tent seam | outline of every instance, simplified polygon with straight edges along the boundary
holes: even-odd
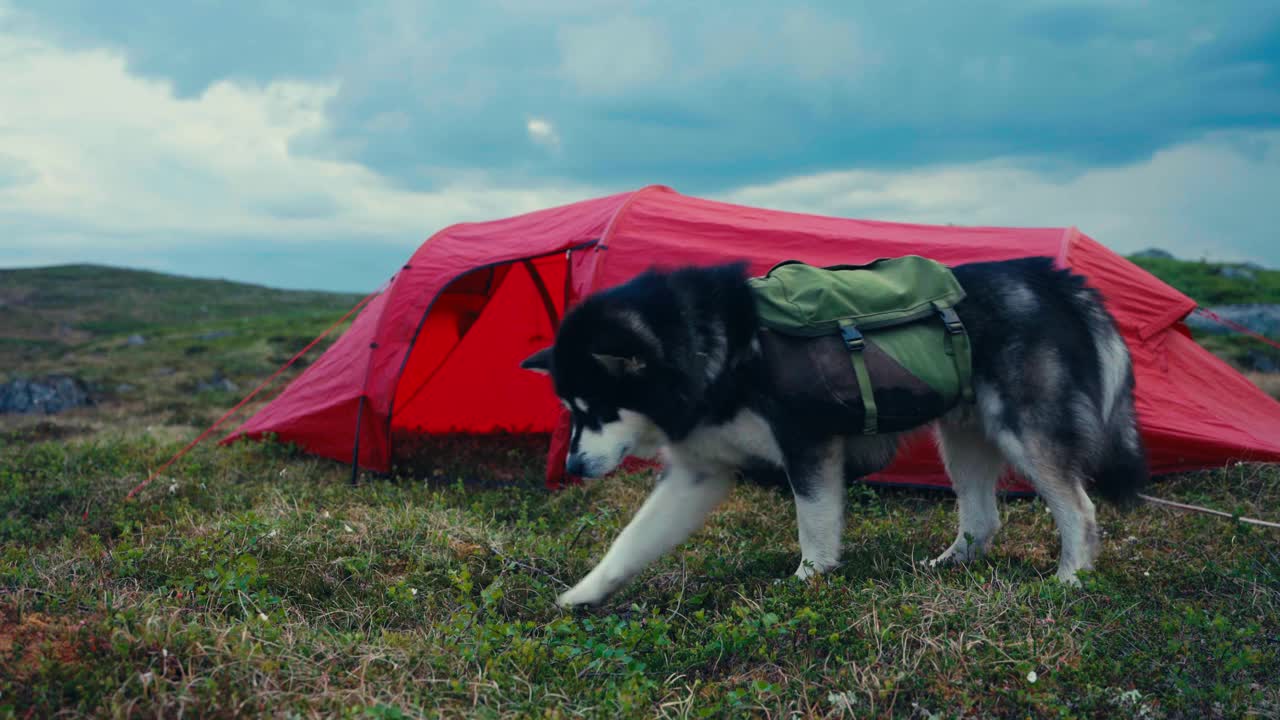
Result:
[[[589,295],[596,290],[598,279],[608,258],[608,251],[619,227],[634,203],[644,195],[652,191],[664,191],[674,193],[676,192],[667,186],[656,184],[652,184],[641,188],[632,193],[618,209],[610,219],[597,247],[597,251],[602,250],[606,251],[596,264],[586,291],[585,295]]]
[[[1189,297],[1186,302],[1180,303],[1139,328],[1138,333],[1140,339],[1145,342],[1153,337],[1158,333],[1167,329],[1177,322],[1181,321],[1197,308],[1198,304]]]
[[[421,329],[421,323],[425,318],[425,310],[423,317],[415,331],[402,359],[387,407],[387,423],[386,446],[387,467],[390,472],[393,447],[393,438],[391,432],[391,419],[394,402],[394,390],[399,380],[418,333]],[[422,248],[430,244],[438,238],[469,223],[454,223],[439,230],[428,237],[410,257],[410,263]],[[387,288],[387,306],[393,306],[393,302],[402,271],[407,268],[402,267],[393,280],[391,287]],[[376,352],[376,347],[369,353],[366,367],[365,380],[361,389],[361,397],[367,395],[369,370]],[[378,322],[374,329],[375,343],[378,338],[383,337],[382,333],[386,315],[380,315]]]
[[[410,257],[410,263],[412,262],[412,258],[418,254],[422,249],[430,244],[438,238],[458,228],[468,224],[469,223],[454,223],[444,228],[429,236]],[[388,295],[388,305],[392,305],[394,299],[393,295],[398,284],[400,274],[399,271],[391,287],[387,289]],[[377,327],[375,327],[375,337],[382,337],[381,331],[383,330],[384,316],[380,316]],[[406,268],[402,267],[401,272]]]
[[[1061,237],[1058,254],[1055,259],[1055,265],[1060,269],[1066,269],[1068,267],[1068,258],[1072,247],[1079,236],[1079,231],[1075,226],[1071,226],[1064,229]]]
[[[677,194],[673,189],[667,186],[652,184],[641,188],[632,193],[613,214],[606,226],[595,249],[597,259],[591,271],[591,275],[583,294],[584,297],[592,294],[598,288],[598,280],[603,273],[605,264],[609,256],[609,249],[618,227],[633,204],[642,196],[648,192],[660,190]],[[560,478],[555,481],[562,485],[567,476],[562,468]],[[553,430],[551,444],[548,448],[548,455],[554,449],[555,435]],[[571,262],[566,268],[566,278],[572,270]],[[568,312],[567,304],[564,312]]]
[[[1150,340],[1158,333],[1168,328],[1185,317],[1197,307],[1195,301],[1188,298],[1186,302],[1182,303],[1161,315],[1137,328],[1138,339],[1145,343]],[[1081,234],[1076,226],[1071,226],[1064,229],[1060,241],[1059,250],[1055,259],[1055,265],[1061,269],[1068,269],[1070,252]]]
[[[467,273],[462,273],[448,279],[432,297],[425,307],[406,349],[393,383],[387,411],[386,428],[388,469],[392,462],[394,441],[393,422],[395,414],[395,395],[412,352],[418,340],[426,319],[445,290],[454,282]],[[534,260],[557,254],[566,250],[581,249],[597,246],[601,240],[589,240],[547,253],[516,258],[501,262],[488,264],[471,270],[497,267],[501,265],[513,264],[528,260]],[[451,229],[466,224],[460,222],[433,235],[432,239]]]
[[[388,416],[388,433],[392,428],[397,411],[402,411],[411,403],[417,400],[419,394],[437,375],[471,334],[468,328],[445,354],[438,364],[406,399],[404,403],[396,407],[389,407]],[[489,294],[480,310],[478,315],[483,315],[493,297],[505,284],[510,273],[504,273],[502,278]],[[424,323],[426,316],[434,306],[436,300],[457,278],[444,285],[441,291],[424,312]],[[403,369],[395,384],[393,396],[398,395],[398,388],[403,379]]]

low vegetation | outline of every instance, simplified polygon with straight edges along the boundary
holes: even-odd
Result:
[[[942,493],[853,488],[845,564],[836,574],[809,584],[781,583],[799,557],[789,500],[775,493],[745,487],[693,541],[599,611],[571,614],[554,608],[553,596],[588,569],[639,502],[650,479],[636,474],[553,494],[537,486],[538,448],[507,452],[500,463],[526,472],[508,487],[476,490],[440,477],[372,480],[352,488],[343,469],[272,445],[201,449],[131,503],[120,500],[131,485],[176,446],[121,436],[77,443],[7,443],[0,487],[0,708],[47,717],[59,709],[90,714],[220,716],[243,714],[391,717],[430,715],[724,716],[742,713],[869,716],[1268,716],[1280,712],[1280,545],[1274,532],[1226,520],[1147,507],[1124,516],[1105,509],[1102,564],[1079,591],[1067,591],[1053,580],[1055,541],[1051,519],[1039,500],[1011,499],[1004,506],[1008,525],[993,557],[964,570],[928,571],[918,564],[951,540],[952,504]],[[1280,472],[1243,466],[1164,481],[1160,494],[1253,515],[1272,514],[1280,501]]]
[[[188,278],[157,273],[89,265],[31,269],[0,270],[0,378],[19,367],[27,374],[58,365],[93,371],[102,368],[104,357],[128,342],[129,337],[137,334],[144,344],[156,336],[185,344],[165,350],[175,362],[197,354],[239,349],[236,336],[260,341],[275,337],[306,344],[319,330],[359,301],[360,295],[289,291],[224,281]],[[128,361],[118,367],[123,373],[140,368]],[[257,373],[261,367],[243,368]]]
[[[570,613],[555,608],[553,597],[589,569],[638,504],[653,478],[638,472],[552,494],[541,487],[543,438],[440,438],[421,448],[412,472],[349,484],[349,469],[274,443],[200,447],[127,503],[126,492],[356,300],[329,298],[241,322],[237,314],[185,323],[180,318],[120,328],[34,354],[23,370],[78,372],[111,394],[99,406],[52,417],[0,418],[0,716],[369,717],[713,717],[1274,717],[1280,713],[1280,531],[1147,505],[1125,514],[1102,505],[1103,554],[1081,590],[1064,589],[1053,579],[1057,542],[1045,505],[1030,497],[1004,500],[1005,526],[993,555],[965,569],[931,570],[919,564],[952,540],[955,505],[945,492],[852,487],[843,567],[810,583],[784,582],[799,558],[790,499],[775,492],[743,487],[700,533],[599,610]],[[1250,516],[1280,519],[1280,468],[1241,465],[1160,480],[1159,495]],[[196,389],[216,371],[240,390]],[[131,333],[145,334],[145,345],[125,343]]]
[[[1203,307],[1230,305],[1280,305],[1280,271],[1245,265],[1190,261],[1166,257],[1134,256],[1131,260],[1196,301]],[[1199,343],[1240,369],[1251,370],[1264,366],[1271,368],[1280,367],[1280,350],[1255,338],[1233,332],[1211,333],[1194,328],[1191,333]],[[1280,396],[1272,389],[1272,396]]]
[[[1203,305],[1244,304],[1280,304],[1280,270],[1266,269],[1250,265],[1246,265],[1191,261],[1172,258],[1134,256],[1129,259],[1160,279]]]

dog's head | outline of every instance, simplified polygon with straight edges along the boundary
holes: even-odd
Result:
[[[553,346],[537,352],[521,363],[522,368],[551,375],[557,394],[573,418],[566,472],[588,478],[599,478],[615,469],[626,456],[653,457],[661,447],[692,426],[696,391],[703,370],[690,366],[694,312],[689,305],[688,284],[707,284],[716,272],[706,269],[684,269],[669,273],[650,272],[587,298],[565,315]]]
[[[602,477],[616,468],[626,456],[651,456],[666,439],[655,419],[672,400],[672,387],[664,379],[668,374],[659,338],[641,312],[604,298],[590,299],[570,312],[564,319],[554,345],[534,353],[520,364],[523,369],[551,375],[558,397],[571,414],[572,426],[566,473],[589,478]]]
[[[626,456],[652,457],[664,444],[679,440],[697,424],[699,408],[709,383],[721,373],[730,355],[748,343],[755,329],[753,301],[744,280],[747,267],[743,262],[718,266],[685,268],[667,272],[649,271],[623,284],[586,298],[564,316],[553,346],[533,354],[522,363],[524,369],[551,375],[557,394],[573,416],[567,471],[574,476],[599,477],[611,472]]]

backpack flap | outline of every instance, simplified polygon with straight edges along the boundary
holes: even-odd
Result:
[[[811,402],[832,402],[847,409],[852,431],[867,434],[907,430],[933,419],[963,399],[972,398],[970,349],[964,328],[953,308],[965,294],[947,267],[918,256],[878,260],[868,265],[820,268],[793,261],[778,264],[766,276],[750,280],[762,326],[762,349],[780,390]]]

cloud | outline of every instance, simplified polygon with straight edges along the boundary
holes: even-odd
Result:
[[[560,71],[579,92],[596,96],[622,96],[643,88],[651,88],[661,83],[672,73],[671,58],[672,53],[664,26],[655,19],[622,16],[591,23],[565,27],[558,34],[561,67]]]
[[[261,211],[271,217],[283,219],[329,219],[339,215],[339,203],[332,195],[322,192],[278,192],[273,197],[269,196],[259,200],[249,202],[248,207]]]
[[[288,268],[277,267],[278,280],[290,285],[364,287],[384,279],[427,234],[452,222],[487,219],[566,202],[592,193],[552,182],[535,189],[511,187],[475,174],[461,173],[433,192],[403,190],[358,162],[296,153],[296,143],[329,127],[324,108],[338,90],[332,83],[219,81],[192,97],[179,97],[169,83],[132,74],[121,54],[107,50],[68,50],[47,42],[0,31],[0,56],[6,58],[6,73],[0,73],[0,200],[0,266],[70,261],[134,262],[147,267],[167,266],[165,257],[204,257],[187,271],[233,265],[209,258],[255,246],[259,255],[270,245],[298,248],[296,258],[321,246],[380,244],[392,249],[353,280],[336,266],[327,277],[290,278]]]
[[[558,0],[480,4],[377,0],[306,7],[282,0],[229,4],[67,0],[0,1],[0,265],[75,258],[217,267],[218,249],[284,253],[235,267],[297,283],[353,288],[377,285],[426,234],[453,222],[492,218],[657,182],[688,192],[781,207],[890,219],[1036,225],[1074,223],[1116,247],[1170,245],[1186,254],[1231,253],[1279,261],[1269,229],[1278,225],[1266,188],[1276,187],[1274,133],[1280,122],[1280,5],[1250,0],[1209,5],[1092,0],[1071,4],[988,0],[975,4],[854,4],[838,2],[637,5],[619,0]],[[341,274],[299,276],[320,271],[309,247],[343,259]]]
[[[0,154],[0,190],[32,182],[36,179],[36,175],[30,165],[20,158],[10,155]]]
[[[1280,266],[1280,204],[1274,202],[1275,188],[1280,187],[1280,130],[1224,132],[1162,150],[1145,162],[1065,174],[1033,159],[1011,158],[972,164],[923,168],[901,172],[849,171],[822,173],[738,189],[722,195],[727,201],[821,214],[934,224],[1017,226],[1074,226],[1117,251],[1130,252],[1151,246],[1165,248],[1183,257],[1257,261]]]
[[[548,121],[538,118],[532,118],[527,121],[526,126],[527,131],[530,138],[534,143],[547,147],[554,150],[560,147],[560,138],[554,127]]]
[[[341,47],[358,15],[338,3],[313,3],[303,8],[289,0],[262,0],[250,3],[199,2],[157,5],[149,0],[114,0],[108,4],[89,0],[18,0],[10,3],[10,12],[0,11],[15,32],[28,36],[41,36],[69,49],[111,48],[121,50],[130,73],[168,82],[178,97],[194,98],[219,81],[230,80],[264,83],[277,79],[310,80],[332,76],[335,65],[342,58]]]
[[[168,83],[180,98],[196,98],[224,81],[260,87],[280,81],[333,87],[324,109],[328,123],[295,150],[359,163],[407,189],[435,189],[456,170],[496,172],[504,177],[621,187],[665,181],[702,192],[853,166],[883,170],[1034,154],[1079,167],[1128,164],[1213,130],[1270,127],[1280,121],[1280,5],[1262,0],[1162,5],[1130,1],[933,3],[927,4],[776,3],[754,0],[715,6],[575,0],[490,5],[387,0],[308,7],[306,13],[284,0],[231,4],[22,0],[11,22],[26,36],[47,38],[72,49],[111,48],[121,53],[129,72]],[[574,141],[549,154],[515,118],[540,118]]]

